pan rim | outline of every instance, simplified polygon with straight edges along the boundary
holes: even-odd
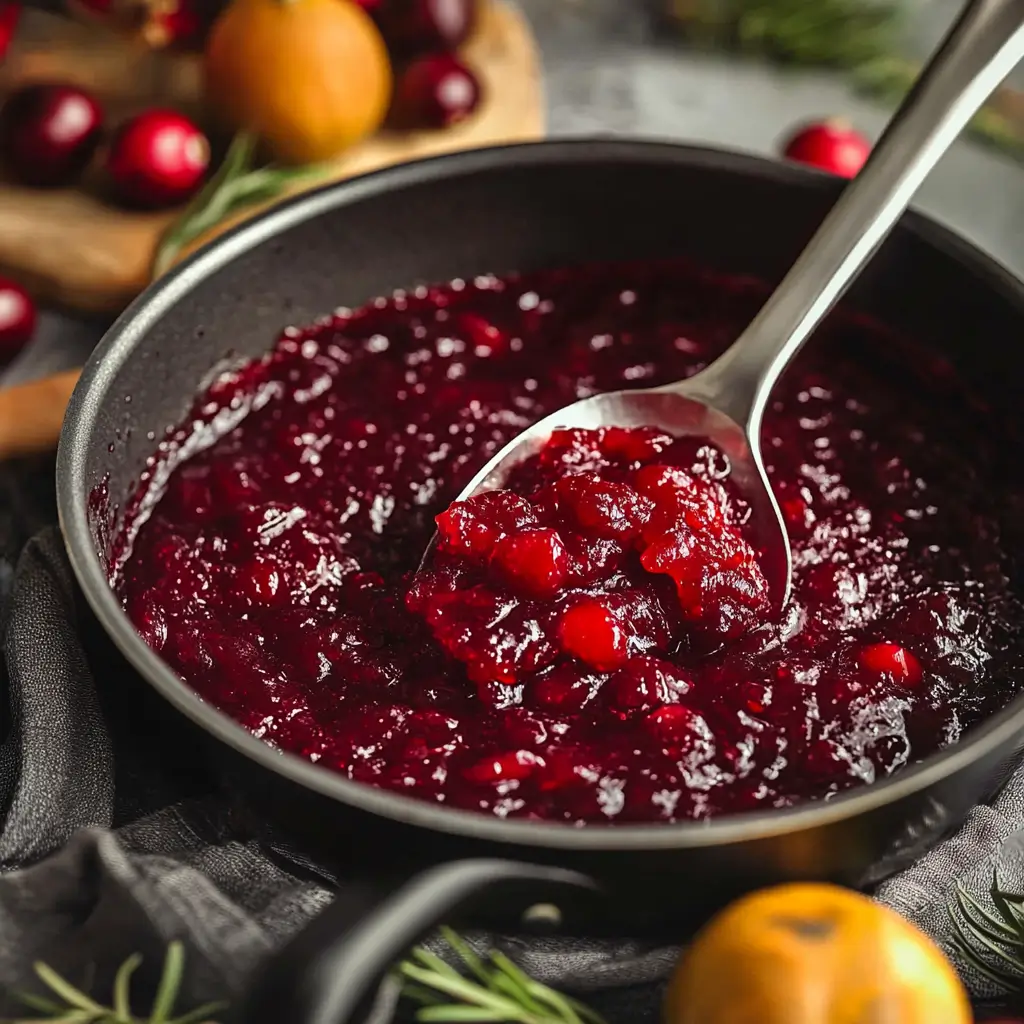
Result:
[[[399,188],[425,184],[438,178],[545,165],[618,162],[699,167],[835,193],[842,184],[826,174],[749,154],[714,148],[617,138],[544,141],[489,147],[433,157],[380,170],[299,195],[236,227],[193,254],[139,295],[113,323],[86,363],[65,415],[57,456],[58,519],[74,574],[99,622],[130,663],[160,695],[205,732],[249,760],[303,788],[375,816],[443,833],[523,848],[582,850],[597,852],[688,849],[766,840],[855,818],[926,790],[1024,733],[1024,693],[974,729],[963,740],[894,775],[848,791],[828,801],[800,803],[788,808],[749,811],[700,822],[589,825],[510,820],[427,802],[347,778],[265,743],[197,695],[138,635],[110,587],[88,523],[87,440],[111,382],[152,325],[199,283],[243,253],[318,215]],[[1024,312],[1024,283],[996,260],[959,235],[919,212],[909,211],[899,226],[954,260]]]

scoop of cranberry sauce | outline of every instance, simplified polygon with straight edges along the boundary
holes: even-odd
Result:
[[[406,598],[407,607],[425,617],[439,643],[466,667],[470,679],[483,684],[525,682],[561,657],[570,657],[599,672],[634,671],[629,662],[638,657],[711,649],[765,621],[771,610],[767,586],[754,550],[740,530],[736,506],[724,483],[694,469],[695,445],[649,429],[614,428],[556,431],[539,454],[515,466],[505,489],[482,493],[454,504],[437,518],[438,552],[430,568],[416,578]],[[503,629],[494,634],[494,608],[502,608]]]
[[[685,820],[822,798],[873,781],[946,745],[1011,698],[1023,677],[1024,615],[1013,585],[1023,496],[1008,433],[929,352],[849,315],[833,319],[780,383],[767,417],[761,447],[794,544],[794,598],[778,622],[767,617],[763,582],[723,454],[694,439],[671,439],[652,430],[559,433],[499,491],[448,507],[481,464],[531,422],[595,391],[670,381],[697,371],[727,345],[765,299],[762,286],[667,262],[578,268],[416,289],[284,334],[268,356],[221,375],[153,455],[115,545],[114,583],[139,633],[201,696],[267,742],[358,781],[465,810],[578,824]],[[426,572],[414,573],[436,527],[441,543]]]

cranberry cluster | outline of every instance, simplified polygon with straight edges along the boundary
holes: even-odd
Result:
[[[728,465],[721,453],[646,428],[556,431],[541,452],[516,468],[511,484],[526,483],[528,498],[510,489],[487,492],[456,503],[438,517],[438,554],[432,567],[417,578],[406,599],[409,609],[424,616],[447,653],[466,664],[469,677],[480,683],[521,681],[567,655],[600,672],[620,671],[636,656],[675,653],[681,645],[713,648],[767,619],[771,608],[765,580],[752,547],[741,534],[726,486],[708,474],[708,465]],[[662,585],[666,575],[674,585],[674,593]]]

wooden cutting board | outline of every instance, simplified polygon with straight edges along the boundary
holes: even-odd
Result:
[[[160,237],[179,212],[137,213],[122,211],[102,200],[99,189],[86,182],[84,189],[45,191],[0,183],[0,272],[21,281],[41,300],[81,311],[109,313],[118,311],[150,282],[152,261]],[[463,56],[481,77],[485,98],[479,110],[463,124],[441,131],[380,134],[344,153],[322,177],[304,182],[304,189],[413,159],[457,150],[541,138],[544,130],[544,104],[538,50],[527,21],[516,8],[496,0],[486,5],[477,31],[464,47]],[[113,119],[145,104],[170,103],[183,110],[199,107],[201,80],[199,59],[193,55],[152,54],[66,20],[45,17],[46,27],[34,22],[0,69],[0,96],[26,81],[56,79],[76,82],[101,94]],[[218,231],[259,211],[258,206],[218,227]]]

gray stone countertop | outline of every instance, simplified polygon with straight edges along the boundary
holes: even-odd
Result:
[[[881,131],[889,110],[853,92],[837,74],[780,68],[716,55],[691,53],[675,42],[653,38],[640,0],[518,0],[534,25],[543,56],[550,134],[556,136],[611,134],[659,138],[769,154],[777,153],[780,139],[800,121],[829,116],[844,116],[873,138]],[[955,145],[922,188],[916,206],[971,239],[1016,272],[1024,276],[1024,165],[965,140]],[[925,50],[937,40],[959,6],[956,0],[930,0],[925,20],[916,22],[912,49]]]

